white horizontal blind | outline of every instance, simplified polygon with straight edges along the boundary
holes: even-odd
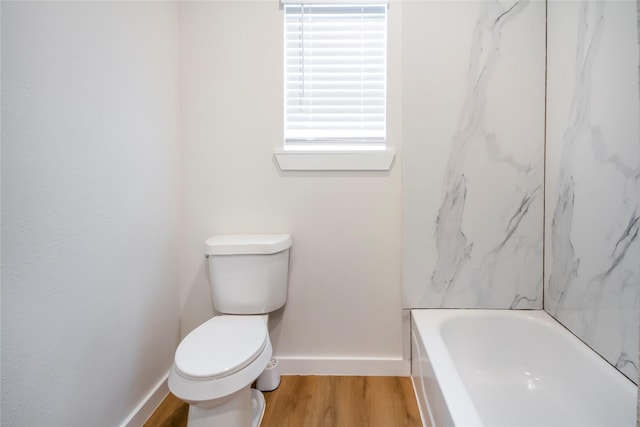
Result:
[[[386,131],[386,4],[285,4],[285,145],[324,144],[384,144]]]

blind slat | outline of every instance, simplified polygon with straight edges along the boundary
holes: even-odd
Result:
[[[376,4],[303,4],[285,4],[285,140],[298,142],[337,141],[341,140],[348,141],[377,142],[384,141],[386,129],[386,5]]]

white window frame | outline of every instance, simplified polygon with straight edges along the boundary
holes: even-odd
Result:
[[[315,140],[309,141],[294,141],[285,142],[283,147],[275,151],[275,158],[282,170],[389,170],[395,156],[395,151],[387,145],[386,138],[386,105],[384,105],[385,117],[383,138],[378,138],[373,141],[363,140],[352,141],[347,139],[328,142]],[[337,0],[315,0],[304,2],[297,0],[281,0],[284,9],[284,4],[333,4],[337,3],[348,4],[383,4],[388,6],[388,0],[347,0],[343,1]],[[386,103],[386,72],[385,74],[384,90]],[[388,63],[384,66],[388,68]]]

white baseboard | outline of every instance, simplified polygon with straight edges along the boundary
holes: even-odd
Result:
[[[121,425],[121,427],[141,427],[147,419],[152,415],[155,410],[169,393],[168,382],[169,371],[168,371],[159,382],[151,390],[136,407]]]
[[[279,371],[281,375],[323,375],[346,376],[410,376],[411,370],[410,361],[398,358],[320,358],[274,356],[278,361]]]

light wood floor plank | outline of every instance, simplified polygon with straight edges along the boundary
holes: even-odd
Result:
[[[264,394],[268,404],[261,427],[297,427],[301,426],[316,427],[405,427],[422,426],[410,379],[402,377],[336,377],[314,376],[283,376],[281,386],[274,392]]]
[[[168,395],[145,423],[143,427],[186,427],[188,411],[188,405],[170,393]]]
[[[320,376],[283,376],[279,388],[272,392],[264,392],[267,404],[261,427],[417,427],[422,426],[410,378],[404,377]],[[144,427],[186,427],[187,406],[171,394],[147,422]]]

